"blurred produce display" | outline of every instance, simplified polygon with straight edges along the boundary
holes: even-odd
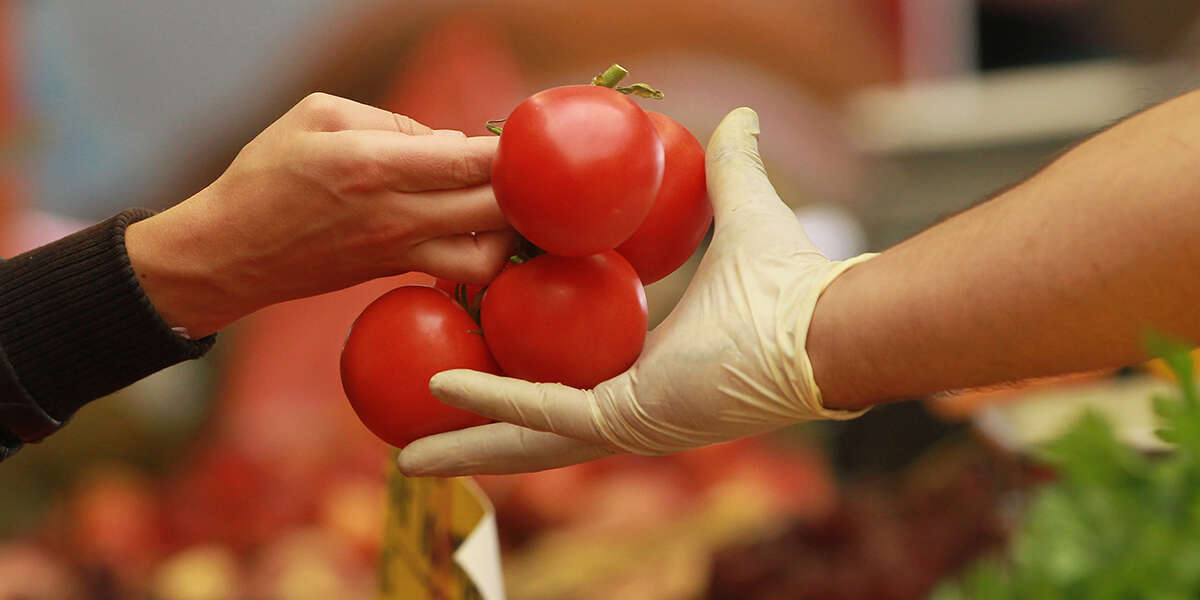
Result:
[[[750,439],[663,457],[620,456],[567,468],[524,475],[476,478],[495,502],[505,556],[506,581],[511,599],[608,598],[692,598],[703,592],[712,554],[721,546],[757,539],[793,519],[808,519],[828,512],[835,503],[836,485],[821,454],[807,441]]]
[[[985,561],[973,567],[960,581],[943,586],[934,596],[935,600],[1046,598],[1193,598],[1200,594],[1200,554],[1195,541],[1200,538],[1200,397],[1187,347],[1161,344],[1160,352],[1178,380],[1178,393],[1154,397],[1154,408],[1163,421],[1157,436],[1174,446],[1166,455],[1146,455],[1119,441],[1112,424],[1093,412],[1084,416],[1068,431],[1038,454],[1058,475],[1057,481],[1040,491],[1027,511],[1007,558]]]
[[[1014,511],[1026,490],[1037,481],[1038,471],[1011,457],[997,454],[970,440],[957,440],[931,452],[905,470],[892,476],[875,476],[842,489],[837,506],[816,518],[795,521],[769,538],[720,550],[713,562],[706,598],[760,600],[777,598],[827,600],[850,599],[906,600],[924,598],[939,580],[986,553],[1003,547],[1017,515]]]
[[[373,598],[376,583],[375,570],[383,521],[384,493],[382,477],[369,478],[349,475],[306,484],[322,490],[315,494],[288,494],[297,499],[288,506],[278,502],[289,488],[251,468],[239,457],[224,456],[168,479],[152,479],[124,468],[95,469],[66,495],[41,527],[0,545],[0,597],[5,600],[126,599],[187,600]],[[274,494],[262,491],[272,487],[279,491]]]
[[[722,114],[737,105],[754,106],[763,119],[762,147],[775,184],[828,254],[885,247],[1019,179],[1070,142],[1197,79],[1194,72],[1116,60],[1193,56],[1197,4],[1189,0],[983,0],[979,2],[638,0],[511,3],[365,0],[320,27],[283,62],[295,72],[266,71],[248,94],[226,94],[187,124],[164,116],[142,123],[140,110],[179,92],[169,81],[135,92],[128,70],[105,74],[102,48],[78,47],[80,78],[66,92],[109,91],[107,99],[143,95],[146,104],[112,102],[128,114],[64,113],[44,130],[76,133],[55,141],[58,188],[92,190],[96,198],[56,198],[52,205],[90,216],[112,201],[171,204],[211,181],[249,138],[307,92],[320,88],[474,135],[541,86],[585,79],[614,59],[671,92],[660,106],[704,141]],[[1146,444],[1156,421],[1144,398],[1167,384],[1164,362],[1151,363],[1146,374],[1093,373],[882,408],[853,423],[805,428],[667,457],[622,456],[542,473],[477,478],[496,506],[508,596],[514,600],[864,598],[934,598],[1196,597],[1200,571],[1195,541],[1200,534],[1200,414],[1184,364],[1170,360],[1185,385],[1182,400],[1158,402],[1178,451],[1164,455],[1166,443]],[[387,451],[349,410],[337,378],[338,353],[352,319],[373,299],[400,284],[430,284],[424,276],[406,275],[264,310],[223,334],[216,352],[202,363],[181,366],[86,408],[63,434],[26,449],[0,466],[0,600],[350,600],[376,598],[385,521]],[[33,212],[26,174],[8,161],[0,175],[0,256],[58,237],[75,226]],[[16,152],[28,118],[14,68],[12,1],[0,0],[0,126]],[[100,153],[113,151],[110,123],[140,123],[122,144],[186,138],[187,143],[132,153],[154,157],[135,175],[94,173]],[[116,27],[138,10],[115,11],[87,39],[126,35],[117,46],[156,59],[153,44],[180,46],[178,38],[152,27],[133,35]],[[651,327],[669,313],[699,262],[697,253],[679,271],[646,288]],[[214,87],[175,56],[160,62],[200,86]],[[1069,426],[1087,408],[1106,415]],[[36,92],[46,99],[70,95],[49,86]],[[63,34],[42,20],[41,38]]]

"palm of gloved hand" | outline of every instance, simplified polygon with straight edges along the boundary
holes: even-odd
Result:
[[[451,475],[530,471],[569,465],[621,452],[666,454],[755,434],[814,418],[849,418],[858,414],[823,409],[804,346],[810,319],[819,294],[835,276],[868,256],[841,262],[830,262],[814,247],[791,211],[782,203],[768,179],[757,150],[758,118],[752,110],[744,108],[731,112],[717,128],[707,149],[706,170],[715,219],[714,238],[682,300],[664,322],[648,335],[642,355],[628,371],[587,391],[556,384],[538,384],[461,370],[436,375],[430,389],[441,400],[504,422],[432,436],[416,441],[400,452],[399,467],[408,475]]]

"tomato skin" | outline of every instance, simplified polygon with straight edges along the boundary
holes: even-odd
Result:
[[[492,170],[492,186],[501,210],[510,224],[526,238],[549,253],[567,256],[584,256],[615,248],[634,233],[652,206],[663,176],[664,152],[649,116],[628,97],[609,88],[583,85],[558,87],[539,92],[518,105],[506,120]]]
[[[427,385],[434,374],[448,369],[465,368],[499,374],[500,370],[479,333],[478,326],[463,309],[442,291],[426,286],[401,286],[376,299],[355,319],[341,355],[341,377],[344,391],[360,420],[377,436],[393,446],[402,447],[420,437],[488,423],[486,418],[442,403],[432,396]]]
[[[634,269],[617,253],[608,251],[586,257],[576,258],[546,254],[510,268],[495,279],[484,295],[481,317],[485,339],[494,356],[507,375],[537,382],[557,382],[580,388],[590,388],[627,370],[639,356],[646,336],[647,308],[644,290]]]
[[[646,111],[664,145],[665,165],[662,183],[653,206],[636,232],[616,249],[635,268],[644,285],[660,280],[681,266],[695,251],[705,236],[713,217],[712,207],[707,195],[705,171],[705,150],[692,133],[671,118],[656,112]]]

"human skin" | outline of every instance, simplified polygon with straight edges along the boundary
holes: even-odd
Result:
[[[1153,330],[1193,340],[1200,339],[1200,123],[1200,92],[1189,93],[1128,119],[1068,151],[1036,175],[991,200],[935,226],[841,276],[828,287],[816,306],[806,345],[826,407],[853,409],[931,393],[1012,380],[1132,364],[1147,358],[1142,336]]]
[[[172,208],[128,227],[125,246],[145,293],[169,325],[186,329],[191,338],[207,335],[267,305],[337,290],[380,277],[416,270],[463,283],[486,283],[499,271],[512,246],[512,234],[498,208],[489,183],[495,138],[469,138],[455,131],[435,131],[406,117],[324,93],[307,97],[243,148],[226,172],[205,189]]]

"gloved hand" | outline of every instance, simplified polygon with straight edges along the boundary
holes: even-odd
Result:
[[[850,419],[862,413],[824,409],[805,348],[806,334],[819,295],[835,277],[871,254],[840,262],[829,261],[813,246],[792,212],[782,203],[768,179],[757,149],[758,117],[751,109],[741,108],[730,113],[717,128],[707,148],[706,173],[716,224],[713,240],[682,299],[665,321],[648,335],[641,357],[628,371],[587,391],[556,384],[540,384],[464,370],[441,372],[430,381],[432,393],[442,401],[504,422],[426,437],[403,448],[398,461],[401,472],[414,476],[525,472],[559,467],[623,452],[653,455],[671,453],[747,436],[814,419]]]

